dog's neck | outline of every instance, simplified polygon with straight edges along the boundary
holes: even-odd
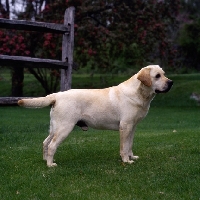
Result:
[[[153,89],[150,87],[145,86],[142,82],[133,76],[134,77],[132,77],[126,81],[120,84],[121,89],[125,96],[129,97],[130,99],[134,99],[135,102],[135,99],[136,101],[135,96],[138,96],[138,98],[144,100],[142,101],[137,101],[140,102],[144,102],[142,103],[146,105],[150,103],[153,99],[155,95],[155,92],[151,90]],[[143,106],[145,105],[140,105]],[[132,98],[133,96],[134,98]]]
[[[148,101],[152,101],[152,100],[155,96],[155,92],[153,92],[151,88],[146,86],[141,82],[140,83],[138,89],[139,93],[142,97],[144,99]]]

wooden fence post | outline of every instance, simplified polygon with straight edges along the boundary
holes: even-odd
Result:
[[[68,64],[68,69],[61,69],[61,76],[60,89],[61,91],[65,91],[71,89],[72,75],[73,58],[74,40],[74,18],[75,8],[73,7],[69,7],[71,8],[66,9],[64,17],[64,25],[66,25],[69,29],[70,30],[69,33],[67,33],[63,34],[62,47],[62,61],[66,61]]]
[[[24,69],[23,67],[15,68],[15,66],[12,70],[12,91],[11,95],[14,97],[24,96],[23,95],[23,87],[24,73]]]

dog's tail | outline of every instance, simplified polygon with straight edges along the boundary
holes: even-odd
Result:
[[[56,101],[55,95],[57,94],[54,93],[52,94],[45,96],[47,97],[43,97],[28,99],[22,99],[18,101],[18,105],[23,107],[32,108],[39,108],[46,107],[46,106],[54,104]]]

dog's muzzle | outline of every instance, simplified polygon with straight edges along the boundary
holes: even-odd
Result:
[[[173,81],[169,79],[168,79],[166,84],[166,88],[165,89],[161,91],[159,90],[155,90],[156,93],[164,93],[168,92],[171,88],[173,84]]]

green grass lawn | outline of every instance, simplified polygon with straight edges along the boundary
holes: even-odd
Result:
[[[200,199],[200,193],[199,187],[200,183],[200,169],[199,165],[200,151],[199,133],[200,131],[200,107],[152,107],[147,117],[137,127],[134,144],[134,152],[141,157],[132,165],[122,163],[119,156],[119,136],[118,132],[112,131],[101,131],[89,129],[89,132],[83,132],[77,127],[63,143],[59,147],[55,156],[58,166],[54,168],[48,168],[42,158],[42,142],[48,136],[49,120],[49,108],[35,110],[16,107],[0,107],[1,118],[0,129],[0,156],[1,160],[0,169],[1,182],[0,183],[0,199],[4,200],[17,199],[86,199],[90,200],[97,199],[119,200],[168,199],[172,200],[189,199]]]
[[[24,199],[39,200],[55,199],[84,200],[155,200],[159,199],[180,200],[200,200],[200,141],[199,137],[200,129],[200,108],[196,103],[189,98],[192,92],[200,93],[200,74],[194,74],[192,75],[176,75],[170,76],[174,81],[174,85],[169,93],[157,95],[153,101],[149,112],[147,116],[137,127],[133,149],[134,153],[140,157],[135,163],[131,165],[122,163],[119,154],[119,133],[114,131],[102,131],[90,129],[86,133],[77,127],[63,143],[59,147],[55,155],[55,159],[58,166],[54,168],[48,168],[45,161],[42,160],[42,142],[48,136],[49,122],[49,108],[39,109],[27,109],[19,107],[0,107],[0,157],[1,161],[0,168],[0,200]],[[78,84],[85,83],[85,86],[89,87],[86,78],[81,76],[73,81]],[[109,81],[120,82],[127,77],[118,77],[116,80],[111,77]],[[4,86],[0,83],[0,92],[3,91]]]

